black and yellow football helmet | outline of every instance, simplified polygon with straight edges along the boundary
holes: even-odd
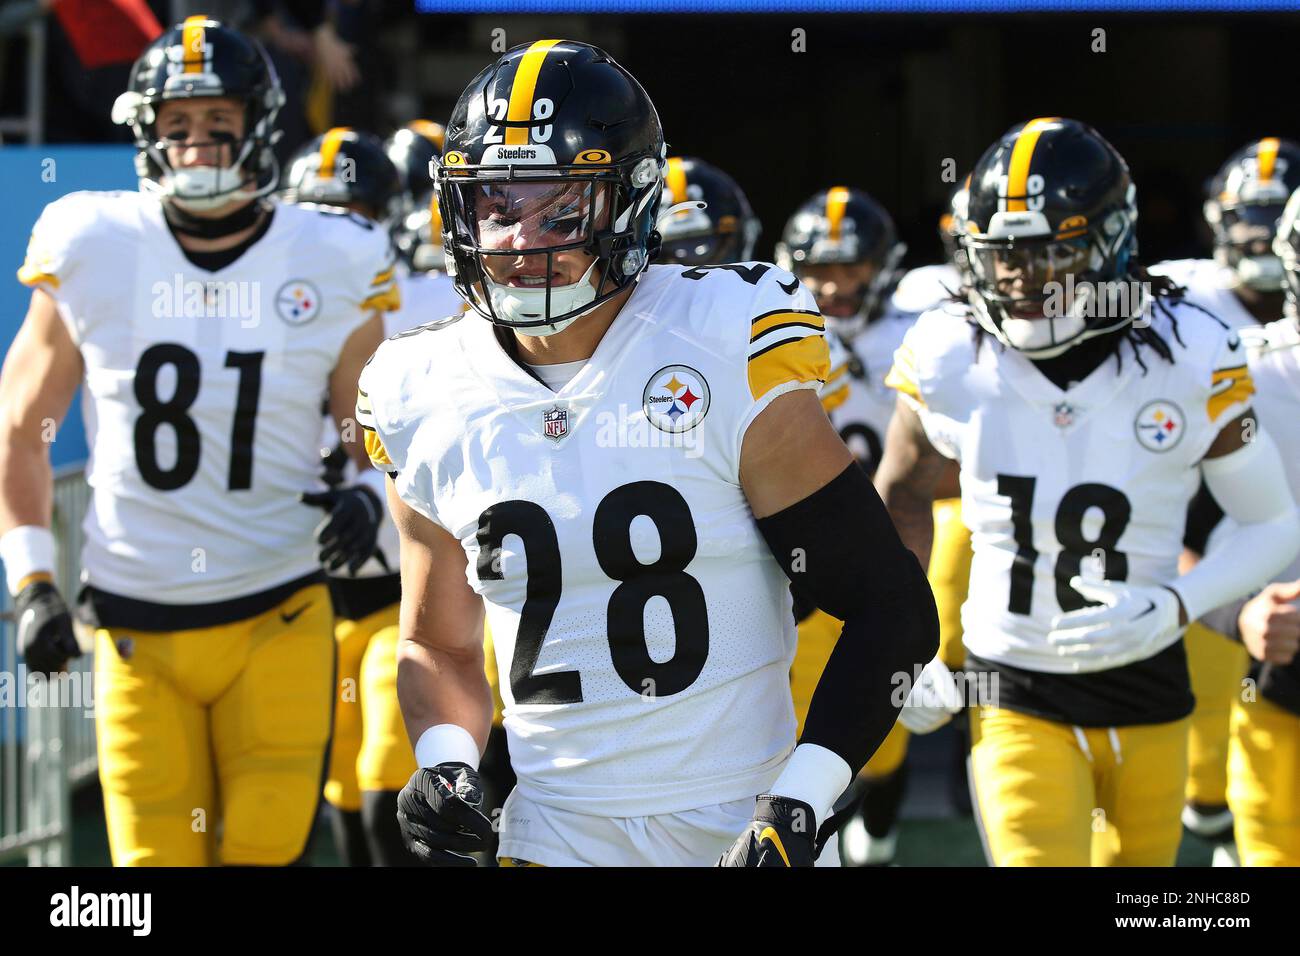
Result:
[[[659,260],[689,266],[750,261],[762,228],[745,194],[733,178],[719,168],[694,157],[669,157],[666,169],[664,207],[703,202],[704,206],[668,210],[657,225],[663,239]]]
[[[818,277],[810,275],[810,269],[823,266],[862,266],[852,288],[837,288],[834,297],[843,307],[827,307],[818,287],[812,288],[831,328],[847,342],[871,322],[880,317],[903,272],[900,266],[907,247],[900,241],[892,218],[882,205],[864,191],[837,186],[814,195],[791,216],[775,249],[776,263],[813,287],[818,285]]]
[[[658,114],[641,84],[606,52],[588,44],[567,40],[543,40],[513,48],[473,79],[460,98],[447,125],[444,154],[434,170],[448,268],[459,292],[476,311],[494,323],[534,335],[551,335],[632,285],[657,252],[660,238],[655,226],[661,196],[666,152]],[[493,280],[493,260],[537,257],[540,282],[522,286]],[[577,282],[556,284],[555,255],[578,250],[594,258],[590,266]]]
[[[1287,199],[1300,185],[1300,146],[1290,141],[1269,137],[1251,143],[1234,152],[1211,180],[1203,209],[1205,218],[1213,233],[1215,260],[1234,271],[1242,284],[1258,292],[1277,292],[1283,288],[1284,278],[1280,260],[1273,254],[1272,243]]]
[[[1063,118],[1038,118],[1012,127],[984,153],[971,175],[962,240],[973,286],[970,302],[982,327],[1006,345],[1034,358],[1049,358],[1086,339],[1128,325],[1145,306],[1145,299],[1125,296],[1120,315],[1097,304],[1118,300],[1110,286],[1127,280],[1136,250],[1136,192],[1123,157],[1099,134],[1085,123]]]

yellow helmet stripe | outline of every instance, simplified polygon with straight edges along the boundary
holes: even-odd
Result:
[[[533,118],[533,106],[540,69],[547,53],[561,40],[549,39],[534,42],[520,59],[511,89],[506,120],[511,123],[525,123]],[[506,145],[527,145],[530,126],[506,126],[504,141]]]
[[[1270,181],[1274,173],[1276,160],[1280,144],[1278,138],[1265,138],[1260,140],[1257,150],[1257,160],[1259,179],[1260,183]]]
[[[441,154],[445,139],[445,129],[441,124],[425,119],[417,119],[408,123],[407,127],[432,143]]]
[[[841,227],[846,207],[850,194],[848,188],[838,186],[829,190],[827,194],[825,214],[828,221],[830,233],[829,239],[839,240],[841,236]]]
[[[672,203],[678,203],[687,201],[687,181],[681,157],[670,157],[668,161],[666,176],[666,183],[668,187]]]
[[[182,38],[184,73],[189,74],[202,72],[204,63],[205,25],[208,20],[206,15],[199,14],[188,17],[184,22],[182,28]]]
[[[1022,128],[1013,147],[1009,163],[1006,208],[1007,212],[1027,211],[1027,183],[1033,154],[1042,131],[1048,125],[1057,121],[1055,117],[1033,119]]]
[[[322,178],[329,178],[333,176],[338,151],[345,135],[352,130],[348,127],[335,127],[326,132],[322,138],[319,153],[319,165],[318,176]]]

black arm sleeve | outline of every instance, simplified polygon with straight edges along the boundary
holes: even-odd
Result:
[[[818,744],[842,756],[856,775],[895,725],[901,700],[894,702],[901,674],[910,682],[915,668],[930,662],[939,648],[939,623],[933,595],[919,562],[903,545],[885,507],[864,471],[855,463],[818,491],[777,514],[758,520],[758,526],[774,556],[791,579],[796,596],[844,621],[843,630],[814,692],[800,742]]]
[[[1202,480],[1198,490],[1189,504],[1183,541],[1184,547],[1204,557],[1209,536],[1223,518],[1224,513]]]

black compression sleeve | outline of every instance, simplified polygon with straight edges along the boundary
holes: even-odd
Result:
[[[939,627],[936,606],[926,577],[914,555],[904,547],[881,499],[862,469],[855,463],[818,491],[779,513],[757,521],[760,531],[800,597],[844,621],[843,630],[815,690],[800,742],[818,744],[842,756],[856,774],[880,745],[895,723],[902,699],[895,700],[901,674],[910,682],[916,667],[928,663],[938,651]]]
[[[1203,557],[1206,550],[1208,539],[1213,530],[1224,517],[1224,513],[1202,480],[1196,493],[1189,504],[1183,541],[1183,546]]]

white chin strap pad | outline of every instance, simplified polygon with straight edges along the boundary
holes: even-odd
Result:
[[[487,278],[492,308],[495,314],[512,323],[534,322],[550,315],[565,316],[590,304],[596,297],[596,290],[589,280],[599,260],[594,260],[576,283],[549,288],[550,312],[547,312],[548,286],[532,288],[501,285]],[[519,333],[536,336],[547,336],[562,330],[579,317],[580,313],[543,325],[516,328]]]

